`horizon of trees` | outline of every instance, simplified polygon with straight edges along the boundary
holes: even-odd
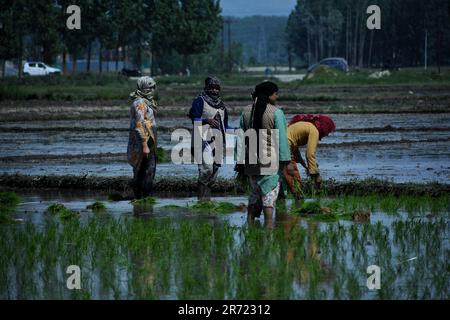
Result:
[[[425,41],[427,37],[428,65],[440,65],[450,63],[450,0],[301,0],[297,0],[296,7],[289,17],[286,30],[290,63],[295,57],[302,64],[309,65],[327,57],[334,56],[344,57],[350,65],[361,67],[378,67],[385,64],[400,66],[423,66],[425,62]],[[368,5],[378,5],[381,9],[381,30],[369,30],[366,26],[366,21],[369,16],[366,12]]]
[[[152,71],[174,72],[174,66],[183,70],[196,62],[190,57],[198,58],[212,51],[219,45],[217,39],[222,26],[220,0],[45,0],[33,2],[22,0],[0,0],[0,57],[4,71],[6,60],[17,60],[20,78],[22,74],[22,59],[27,58],[52,64],[58,56],[62,57],[63,72],[66,73],[67,58],[70,54],[73,67],[72,73],[76,72],[77,61],[79,57],[85,56],[87,60],[86,72],[91,72],[92,51],[96,52],[101,72],[102,60],[107,59],[116,60],[116,70],[119,61],[131,61],[137,66],[142,66],[145,59],[151,60]],[[66,26],[66,22],[70,15],[65,12],[69,5],[78,5],[81,9],[81,30],[69,30]],[[223,63],[216,63],[216,67],[223,67]],[[175,63],[167,63],[171,58]]]
[[[428,66],[450,64],[450,0],[298,0],[297,5],[288,18],[259,16],[241,18],[221,17],[220,0],[42,0],[35,2],[20,0],[0,0],[0,53],[1,67],[4,73],[6,60],[16,60],[22,77],[22,59],[37,60],[52,64],[58,59],[67,75],[68,58],[73,63],[72,73],[92,71],[91,61],[96,60],[102,73],[102,60],[115,61],[115,71],[120,63],[130,62],[139,67],[151,67],[152,74],[185,72],[188,67],[192,73],[229,72],[244,63],[252,65],[286,64],[304,67],[330,56],[338,56],[346,58],[350,65],[361,67],[378,67],[387,63],[404,66],[423,66],[425,62],[425,37],[427,41]],[[373,3],[381,7],[381,30],[367,30],[366,23],[368,16],[365,9]],[[72,3],[81,7],[81,30],[67,30],[66,23],[69,16],[65,11]],[[87,61],[83,70],[76,70],[79,58]]]

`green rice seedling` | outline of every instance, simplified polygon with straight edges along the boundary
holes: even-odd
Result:
[[[0,192],[0,208],[2,209],[6,209],[11,208],[15,209],[16,206],[20,203],[20,199],[18,195],[16,193],[12,192]]]
[[[16,208],[20,201],[20,199],[15,192],[0,192],[0,224],[14,223],[18,221],[12,219],[10,215],[14,212]]]
[[[312,216],[311,219],[318,222],[336,222],[340,220],[352,220],[353,215],[348,213],[342,213],[330,212],[332,213],[324,214],[320,214]]]
[[[215,207],[215,211],[219,213],[229,213],[234,212],[237,210],[239,210],[239,207],[231,203],[225,202],[218,202]]]
[[[100,202],[96,202],[92,204],[87,206],[87,209],[96,212],[102,212],[106,211],[106,207],[104,203]]]
[[[11,218],[10,215],[4,212],[0,212],[0,224],[8,224],[17,222],[17,221]]]
[[[56,204],[52,204],[47,208],[46,212],[50,214],[55,215],[60,213],[67,209],[63,204],[55,203]]]
[[[156,198],[152,197],[148,197],[141,199],[137,199],[130,202],[134,205],[143,206],[151,206],[156,204],[157,202]]]
[[[402,202],[399,198],[391,196],[386,196],[388,197],[381,197],[379,204],[380,209],[384,211],[385,213],[394,214],[398,213],[399,210],[402,206]]]
[[[209,213],[221,213],[223,214],[228,213],[232,213],[238,211],[242,208],[231,203],[225,202],[203,201],[195,204],[191,206],[189,206],[189,209],[196,212]]]
[[[163,163],[166,159],[166,154],[165,150],[161,147],[157,147],[156,150],[156,158],[158,163]]]
[[[304,202],[301,206],[292,210],[291,211],[292,214],[299,215],[316,214],[320,214],[321,212],[321,206],[319,201],[307,201],[309,202]]]
[[[70,220],[70,219],[79,217],[79,213],[75,211],[69,209],[64,206],[63,204],[56,203],[51,205],[47,208],[46,212],[53,215],[58,215],[61,220]]]

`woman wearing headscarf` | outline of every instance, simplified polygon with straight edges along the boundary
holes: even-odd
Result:
[[[225,138],[227,129],[231,129],[228,124],[228,114],[226,106],[220,96],[221,87],[220,80],[215,77],[210,76],[205,79],[205,84],[204,91],[194,100],[188,116],[192,121],[194,125],[194,130],[198,130],[201,137],[201,144],[195,145],[194,141],[195,131],[192,139],[193,151],[194,155],[202,155],[197,159],[199,176],[198,177],[198,201],[209,200],[212,187],[216,181],[219,169],[223,160],[225,153],[226,142]],[[221,142],[217,141],[216,137],[217,133],[221,133]],[[216,152],[221,152],[222,156],[216,156]]]
[[[276,106],[276,102],[278,98],[278,87],[275,83],[267,81],[257,85],[252,95],[253,101],[253,105],[249,107],[242,113],[240,121],[240,127],[247,135],[251,129],[255,129],[256,145],[256,151],[254,141],[244,141],[245,137],[238,137],[238,157],[238,164],[235,169],[248,177],[251,188],[251,193],[248,204],[248,221],[250,222],[259,217],[262,210],[264,214],[266,227],[270,225],[273,217],[273,213],[275,205],[280,189],[280,184],[279,182],[283,167],[288,164],[291,158],[289,146],[287,138],[287,128],[286,119],[283,111]],[[270,161],[261,158],[265,153]],[[245,158],[244,164],[239,163]],[[256,160],[252,161],[252,155]],[[244,157],[241,152],[245,152]],[[276,136],[272,137],[275,132]]]
[[[315,183],[317,187],[321,187],[321,178],[316,159],[316,151],[318,142],[335,130],[335,123],[331,118],[325,115],[297,115],[290,121],[287,132],[291,153],[291,163],[285,168],[284,175],[287,184],[290,191],[297,199],[301,199],[301,179],[297,165],[298,161],[306,170]],[[306,147],[306,163],[301,154],[300,147]]]
[[[130,127],[128,148],[127,155],[128,161],[133,168],[134,177],[132,184],[136,199],[149,196],[152,190],[156,167],[156,154],[157,140],[155,114],[157,109],[156,103],[154,99],[154,95],[156,88],[156,83],[152,77],[140,77],[137,82],[137,89],[129,96],[133,101],[130,110]]]

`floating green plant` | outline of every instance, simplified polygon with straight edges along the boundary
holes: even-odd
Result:
[[[321,211],[322,208],[320,202],[316,200],[312,201],[309,201],[302,203],[300,207],[296,208],[295,208],[290,212],[293,214],[299,215],[314,214],[319,214],[323,211]]]
[[[100,202],[96,202],[92,204],[87,206],[87,209],[91,210],[95,212],[99,212],[106,211],[106,207],[104,203]]]
[[[64,206],[63,204],[55,203],[56,204],[52,204],[47,208],[46,212],[53,215],[57,215],[63,220],[68,220],[70,219],[79,217],[79,213],[75,211],[69,209]]]
[[[55,203],[56,204],[51,204],[47,209],[46,211],[47,213],[55,215],[55,214],[59,214],[67,209],[63,204]]]
[[[156,198],[152,197],[148,197],[141,199],[137,199],[130,202],[134,205],[145,206],[155,205],[157,203]]]
[[[220,213],[231,213],[242,210],[241,209],[241,207],[228,202],[201,201],[191,206],[189,206],[189,210],[190,209],[197,212]]]

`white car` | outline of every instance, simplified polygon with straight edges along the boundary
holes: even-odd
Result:
[[[24,75],[35,76],[43,76],[53,74],[61,74],[61,70],[60,69],[51,67],[41,62],[26,62],[24,65],[23,71]]]

